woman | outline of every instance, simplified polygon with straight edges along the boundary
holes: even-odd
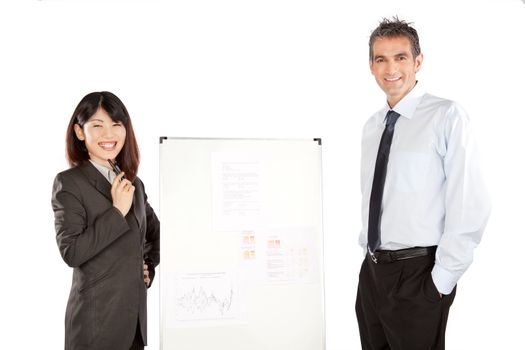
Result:
[[[58,174],[53,185],[52,204],[54,211],[57,243],[63,259],[73,270],[72,285],[66,311],[65,324],[65,350],[89,349],[104,350],[143,349],[146,342],[147,290],[154,276],[154,268],[159,262],[159,221],[148,203],[143,184],[136,175],[139,163],[139,152],[128,111],[118,97],[109,92],[95,92],[87,95],[80,101],[69,122],[66,139],[67,157],[71,168]],[[114,173],[108,160],[115,162],[123,170],[119,173]]]

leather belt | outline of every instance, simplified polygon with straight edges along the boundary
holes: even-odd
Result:
[[[380,263],[391,263],[397,261],[410,259],[425,256],[432,255],[436,252],[437,246],[431,246],[429,247],[418,247],[399,250],[378,250],[372,253],[369,249],[369,254],[373,262],[377,264]]]

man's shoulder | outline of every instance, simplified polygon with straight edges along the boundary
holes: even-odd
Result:
[[[448,130],[452,125],[456,125],[457,123],[468,124],[470,123],[470,118],[466,110],[462,106],[461,104],[454,100],[440,97],[430,94],[425,94],[422,99],[415,113],[416,117],[429,120],[432,119],[435,126],[440,126]]]
[[[440,97],[429,93],[425,93],[422,98],[420,104],[421,107],[433,108],[437,108],[442,109],[445,111],[449,110],[450,108],[454,108],[459,107],[459,103],[451,99]]]

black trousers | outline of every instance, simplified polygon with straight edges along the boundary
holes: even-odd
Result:
[[[142,337],[140,327],[140,325],[137,321],[137,326],[134,339],[132,344],[130,348],[130,350],[144,350],[144,343]]]
[[[440,350],[445,349],[445,332],[449,310],[455,296],[456,288],[450,295],[445,295],[441,299],[431,277],[431,271],[434,265],[435,255],[431,255],[388,263],[375,264],[367,253],[360,272],[356,306],[356,311],[360,334],[362,349],[367,350]]]

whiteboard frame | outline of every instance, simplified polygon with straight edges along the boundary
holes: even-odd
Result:
[[[163,234],[163,241],[167,241],[166,236],[170,228],[162,227],[167,217],[165,205],[165,176],[163,148],[171,142],[179,142],[226,143],[228,151],[232,151],[231,144],[238,143],[240,147],[243,143],[280,144],[294,143],[309,145],[315,145],[317,159],[316,164],[317,183],[318,187],[312,188],[313,196],[317,198],[318,223],[316,235],[313,240],[317,239],[315,246],[316,265],[318,269],[316,282],[305,283],[306,288],[314,286],[316,290],[313,294],[318,296],[319,309],[313,311],[319,313],[316,322],[319,326],[317,333],[320,340],[318,346],[309,347],[308,350],[324,350],[326,345],[325,298],[324,282],[323,229],[322,192],[322,175],[321,138],[304,139],[284,138],[277,139],[271,138],[212,138],[190,137],[160,137],[159,168],[161,230]],[[204,336],[212,329],[234,329],[238,331],[247,328],[236,324],[220,326],[190,327],[190,331],[177,326],[173,329],[173,324],[167,327],[166,316],[167,312],[166,307],[169,303],[166,297],[166,290],[173,291],[174,286],[168,286],[167,275],[173,280],[173,271],[172,266],[163,268],[166,264],[166,259],[170,246],[165,244],[161,240],[161,254],[163,264],[159,266],[160,294],[160,348],[164,350],[177,349],[177,350],[196,349],[189,344],[175,344],[171,347],[172,343],[166,341],[173,332],[191,332],[195,337]],[[283,283],[270,283],[259,288],[264,289],[289,288],[293,290],[290,286],[295,282]],[[290,343],[282,347],[276,347],[272,344],[272,350],[282,350],[290,348]],[[244,344],[242,350],[247,346],[253,349],[259,349],[258,344]],[[213,349],[223,350],[220,344],[213,343]],[[223,348],[230,350],[237,350],[237,348],[232,348],[230,344]],[[254,301],[249,299],[247,307],[252,307],[249,303]],[[295,284],[302,286],[301,282],[296,281]],[[287,329],[284,333],[294,333]],[[286,339],[282,339],[282,343],[286,344]],[[294,330],[300,332],[300,328]],[[266,330],[260,329],[261,333]],[[304,320],[297,320],[298,323]]]

